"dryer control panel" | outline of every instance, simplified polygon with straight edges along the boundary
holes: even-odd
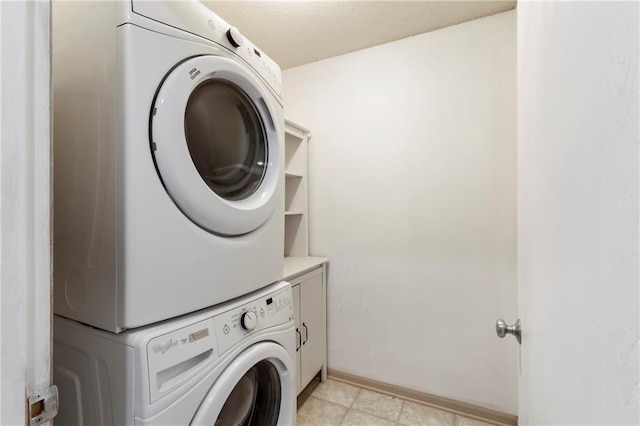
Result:
[[[231,26],[202,3],[195,1],[174,1],[164,2],[154,1],[132,0],[132,12],[196,35],[216,43],[234,53],[243,60],[261,76],[281,100],[282,96],[282,75],[280,67],[269,57],[241,34],[237,28]]]
[[[219,353],[222,354],[249,335],[264,329],[289,322],[293,320],[292,290],[288,287],[279,291],[218,315],[214,318],[215,332],[218,344]]]

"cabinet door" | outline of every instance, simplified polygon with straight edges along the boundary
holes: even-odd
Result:
[[[323,274],[321,273],[308,278],[299,285],[300,289],[300,312],[302,316],[301,332],[303,341],[300,369],[301,386],[303,389],[321,369],[323,364],[325,347],[323,328],[326,326],[323,323]]]
[[[296,356],[294,360],[295,364],[295,370],[296,392],[299,393],[303,389],[301,385],[301,378],[300,374],[302,339],[300,308],[300,285],[296,285],[292,287],[293,294],[294,314],[296,333]]]

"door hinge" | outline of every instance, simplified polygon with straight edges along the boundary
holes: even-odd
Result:
[[[58,412],[58,405],[59,400],[58,395],[58,389],[56,385],[52,385],[49,388],[43,389],[31,395],[28,400],[29,410],[29,426],[36,426],[54,418]]]

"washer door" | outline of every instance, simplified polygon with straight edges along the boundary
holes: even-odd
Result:
[[[272,426],[293,424],[295,409],[295,400],[292,361],[284,348],[272,342],[266,342],[253,345],[239,355],[227,368],[215,382],[200,405],[190,425],[225,426]]]
[[[240,235],[255,230],[269,218],[275,207],[275,192],[280,176],[279,151],[280,147],[278,132],[275,125],[275,115],[259,82],[247,69],[229,58],[208,55],[191,58],[178,65],[167,75],[158,92],[151,113],[151,149],[159,175],[170,196],[183,213],[199,226],[211,232],[226,235]]]

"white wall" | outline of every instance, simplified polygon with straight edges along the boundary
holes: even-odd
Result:
[[[517,345],[515,340],[499,340],[493,328],[498,316],[513,322],[516,313],[516,17],[513,11],[288,70],[284,73],[286,116],[312,130],[310,153],[310,226],[311,254],[330,256],[328,319],[329,368],[511,413],[517,412]]]
[[[518,239],[519,301],[524,327],[522,351],[522,382],[519,412],[521,424],[639,425],[639,323],[638,300],[640,239],[638,234],[639,182],[639,27],[640,9],[637,2],[518,2]]]

